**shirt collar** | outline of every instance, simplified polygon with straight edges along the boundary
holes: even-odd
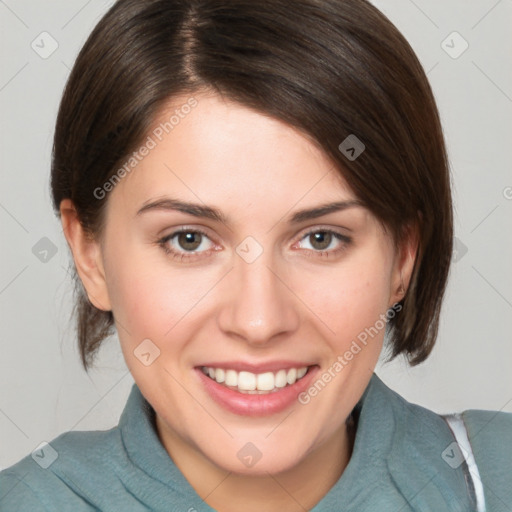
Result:
[[[193,495],[197,496],[198,500],[202,501],[176,465],[174,463],[158,437],[155,420],[155,411],[142,394],[138,386],[134,383],[127,402],[119,421],[119,426],[124,446],[128,456],[132,462],[151,477],[168,487],[171,492],[189,498]]]
[[[359,511],[392,510],[427,512],[438,510],[453,512],[474,512],[469,499],[462,467],[453,468],[442,459],[443,451],[455,441],[448,426],[440,416],[431,411],[407,401],[384,384],[374,372],[365,391],[353,412],[358,422],[352,455],[341,477],[322,500],[313,508],[311,512],[325,512],[339,508]]]
[[[353,450],[350,460],[341,477],[322,500],[311,511],[322,512],[345,506],[361,503],[359,510],[364,510],[365,494],[376,481],[384,484],[385,479],[391,480],[391,486],[417,511],[444,510],[457,512],[470,510],[469,505],[463,498],[467,492],[462,470],[452,469],[442,458],[442,452],[454,440],[448,427],[438,415],[421,407],[409,403],[386,386],[377,375],[373,374],[368,385],[352,413],[358,422]],[[161,482],[171,490],[189,499],[193,496],[202,501],[169,456],[157,435],[154,410],[134,383],[119,423],[122,438],[128,455],[135,464],[154,479]],[[205,504],[199,508],[207,511],[213,510]]]

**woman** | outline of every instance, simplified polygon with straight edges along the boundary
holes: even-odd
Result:
[[[386,337],[391,358],[404,353],[414,365],[426,360],[435,342],[452,249],[452,211],[448,165],[437,109],[424,72],[407,42],[381,13],[363,0],[234,1],[208,0],[119,0],[98,24],[79,55],[64,93],[56,126],[52,172],[52,196],[76,265],[79,344],[84,368],[89,368],[102,341],[115,330],[135,383],[118,427],[105,432],[67,432],[0,474],[2,510],[258,511],[403,510],[508,510],[512,505],[510,474],[512,418],[504,413],[472,411],[448,419],[409,403],[385,386],[373,372]]]

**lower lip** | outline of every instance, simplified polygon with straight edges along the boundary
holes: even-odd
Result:
[[[296,402],[299,394],[305,391],[309,386],[318,369],[317,365],[309,368],[308,373],[302,378],[292,385],[288,385],[275,392],[263,394],[251,394],[238,392],[218,383],[204,374],[201,368],[195,368],[208,393],[214,401],[229,411],[238,415],[253,416],[264,416],[278,413],[286,409]]]

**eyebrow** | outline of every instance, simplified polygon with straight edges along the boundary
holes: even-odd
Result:
[[[187,202],[170,198],[164,198],[158,200],[152,201],[145,204],[138,210],[137,216],[150,211],[177,211],[200,218],[205,218],[227,224],[229,224],[229,220],[221,211],[216,208],[196,203]],[[360,207],[364,206],[362,202],[358,200],[348,200],[323,204],[313,208],[300,210],[294,213],[288,219],[289,224],[296,224],[307,220],[311,220],[332,213],[354,207]]]

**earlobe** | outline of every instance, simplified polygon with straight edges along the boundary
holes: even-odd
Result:
[[[400,249],[398,254],[396,266],[394,270],[392,294],[392,303],[401,301],[405,296],[409,287],[414,267],[418,252],[419,242],[419,231],[417,225],[411,225],[406,228],[400,244]]]
[[[105,311],[111,311],[111,306],[107,288],[103,263],[100,243],[92,238],[90,234],[85,230],[79,220],[77,212],[73,202],[69,199],[65,199],[61,201],[60,207],[61,221],[64,234],[72,253],[76,269],[82,283],[90,301],[96,308]]]

